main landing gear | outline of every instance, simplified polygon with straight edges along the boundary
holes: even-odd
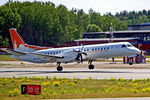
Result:
[[[57,61],[58,68],[57,66],[57,71],[62,71],[63,69],[63,67],[59,65],[62,63],[58,62]]]
[[[92,60],[89,60],[88,64],[89,64],[88,68],[90,69],[94,69],[94,65],[92,64]],[[58,62],[57,61],[58,68],[57,66],[57,71],[62,71],[63,69],[63,67],[59,65],[62,63]]]
[[[92,60],[89,60],[88,64],[91,64],[87,67],[90,69],[94,69],[94,65],[92,64]]]

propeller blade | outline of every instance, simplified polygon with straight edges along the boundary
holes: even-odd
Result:
[[[76,60],[79,62],[77,63],[83,62],[83,59],[82,54],[78,54],[76,58]]]
[[[84,45],[82,45],[81,49],[79,46],[79,50],[77,50],[73,49],[73,51],[78,53],[77,58],[76,56],[76,61],[78,61],[78,63],[83,62],[83,58],[82,54],[87,56],[87,53],[83,52],[84,48]]]
[[[82,64],[83,63],[83,59],[82,54],[80,54],[81,60]]]

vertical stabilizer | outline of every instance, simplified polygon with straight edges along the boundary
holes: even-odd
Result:
[[[31,52],[36,50],[47,49],[49,48],[46,47],[42,47],[38,46],[30,45],[25,44],[24,42],[19,35],[16,30],[17,29],[11,28],[13,29],[9,29],[10,33],[13,46],[14,51],[23,52]]]
[[[13,47],[15,51],[22,51],[20,50],[24,48],[21,47],[25,47],[25,44],[17,32],[16,29],[9,29],[10,33],[13,46]]]
[[[16,29],[9,29],[10,33],[13,46],[14,50],[15,48],[19,48],[20,45],[25,45],[23,41],[17,32]]]

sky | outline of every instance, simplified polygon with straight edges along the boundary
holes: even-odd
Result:
[[[88,13],[88,11],[91,7],[94,11],[101,13],[101,14],[105,14],[107,12],[111,12],[112,14],[116,14],[116,12],[119,12],[124,10],[131,11],[135,10],[136,11],[140,11],[144,9],[146,10],[150,10],[150,0],[35,0],[38,1],[42,1],[44,2],[49,1],[53,2],[57,7],[60,4],[62,4],[66,6],[69,10],[73,8],[82,9],[84,10],[84,12]],[[7,2],[9,0],[0,0],[0,6]],[[22,1],[20,2],[27,1],[36,1],[34,0],[12,0],[15,1]]]

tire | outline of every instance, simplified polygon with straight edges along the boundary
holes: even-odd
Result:
[[[134,63],[130,62],[129,61],[129,65],[132,65]]]
[[[94,65],[92,64],[91,64],[87,67],[90,69],[94,69]]]
[[[57,71],[62,71],[63,69],[63,67],[59,66],[57,67]]]

